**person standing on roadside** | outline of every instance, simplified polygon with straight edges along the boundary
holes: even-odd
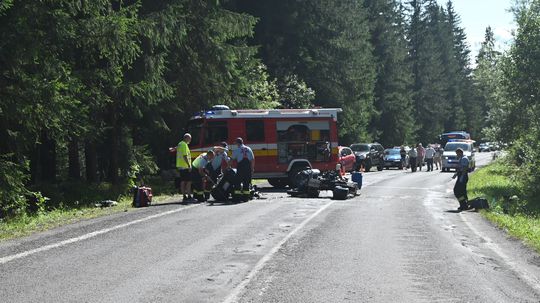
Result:
[[[457,178],[453,191],[456,198],[457,198],[460,205],[457,211],[463,211],[469,209],[468,203],[467,190],[468,177],[469,163],[469,158],[465,157],[462,149],[459,148],[455,151],[459,162],[458,167],[456,172],[451,179]]]
[[[416,172],[417,168],[417,167],[416,163],[418,154],[416,149],[414,147],[409,150],[409,164],[411,168],[411,172]]]
[[[439,170],[441,168],[442,170],[442,155],[443,151],[444,151],[440,145],[435,149],[434,162],[437,170]]]
[[[237,148],[233,151],[232,155],[232,159],[236,162],[237,170],[237,183],[235,189],[234,196],[236,200],[241,199],[246,202],[249,200],[251,183],[255,165],[255,160],[253,152],[251,148],[243,144],[243,139],[239,137],[235,141]]]
[[[418,143],[417,148],[417,152],[418,156],[417,157],[417,163],[419,167],[419,170],[422,171],[422,167],[424,163],[425,151],[424,146],[423,148],[422,143]]]
[[[191,136],[189,133],[185,133],[182,141],[180,141],[176,149],[176,166],[179,172],[180,176],[180,190],[183,196],[183,203],[189,202],[193,202],[194,199],[191,195],[191,173],[192,167],[190,150],[188,145],[191,141]]]
[[[407,157],[407,153],[403,145],[402,147],[401,145],[400,149],[401,167],[401,169],[405,169],[407,168],[406,157]]]
[[[425,157],[427,164],[427,171],[433,171],[434,155],[435,157],[436,152],[433,148],[432,145],[428,145],[428,147],[425,151]]]

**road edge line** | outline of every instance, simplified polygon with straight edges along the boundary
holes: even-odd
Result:
[[[0,258],[0,265],[2,265],[12,261],[33,255],[37,253],[48,251],[57,248],[62,247],[67,245],[85,240],[123,228],[157,218],[179,212],[187,210],[201,205],[200,204],[193,205],[161,213],[156,214],[108,228],[96,231],[55,243],[36,248],[12,255],[5,256]]]
[[[485,245],[492,251],[500,257],[518,277],[525,281],[527,285],[539,293],[540,293],[540,281],[534,278],[534,275],[529,274],[526,270],[519,268],[519,265],[506,255],[493,240],[476,229],[473,224],[466,219],[466,217],[460,214],[463,220],[469,228],[474,233],[478,236],[482,238],[486,241]]]
[[[322,207],[313,214],[308,218],[301,223],[285,237],[266,254],[262,257],[247,275],[243,278],[242,282],[235,287],[232,291],[225,299],[222,303],[230,303],[237,302],[238,296],[243,292],[246,287],[253,279],[282,247],[288,240],[303,228],[313,219],[319,215],[322,212],[335,203],[335,201],[331,201],[331,202]]]

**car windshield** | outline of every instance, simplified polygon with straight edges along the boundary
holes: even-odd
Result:
[[[351,144],[351,149],[355,152],[365,152],[370,150],[369,147],[369,145],[365,144],[353,144],[352,146]]]
[[[464,143],[449,143],[445,146],[444,150],[447,151],[454,151],[458,149],[459,148],[463,150],[464,151],[470,151],[470,144]]]
[[[400,153],[400,149],[387,149],[385,152],[385,154],[390,155],[399,155]]]

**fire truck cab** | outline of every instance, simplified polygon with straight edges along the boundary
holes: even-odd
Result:
[[[306,168],[315,168],[323,171],[336,169],[338,161],[338,146],[337,115],[342,109],[279,109],[257,110],[232,110],[225,106],[215,106],[210,110],[198,113],[189,120],[187,130],[192,136],[190,147],[193,158],[221,142],[228,142],[230,151],[229,156],[236,147],[234,140],[238,137],[242,137],[245,145],[251,147],[255,156],[255,172],[253,177],[257,179],[268,179],[269,183],[275,187],[294,186],[296,173]]]

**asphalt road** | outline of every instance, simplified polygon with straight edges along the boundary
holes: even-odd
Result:
[[[324,195],[317,199],[290,198],[283,192],[265,191],[262,199],[235,205],[213,205],[201,204],[186,206],[173,203],[82,222],[18,240],[0,243],[0,302],[436,302],[540,302],[540,256],[491,225],[474,212],[454,213],[458,205],[452,196],[452,173],[389,171],[364,173],[364,186],[359,197],[345,201],[335,201]],[[481,165],[489,160],[489,154],[477,154],[477,163]]]

